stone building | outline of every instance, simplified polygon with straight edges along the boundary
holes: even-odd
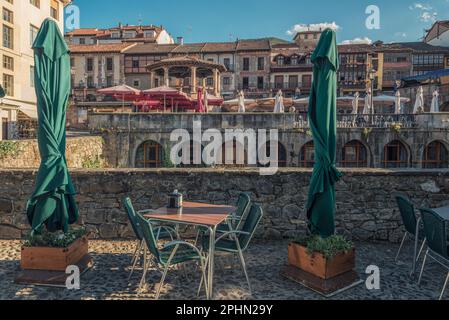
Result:
[[[65,36],[67,43],[77,45],[111,44],[112,43],[116,44],[126,42],[153,43],[164,44],[173,44],[174,42],[172,37],[163,26],[146,25],[124,25],[120,23],[117,27],[108,28],[106,29],[86,28],[76,29],[66,33]]]
[[[124,71],[123,54],[124,50],[132,47],[136,45],[135,43],[117,43],[113,44],[79,45],[70,45],[71,57],[71,69],[72,91],[72,96],[75,101],[97,101],[97,90],[101,88],[110,87],[124,83],[125,79]]]
[[[65,0],[16,1],[0,0],[3,12],[3,36],[0,51],[2,61],[0,67],[1,82],[7,96],[0,102],[0,140],[12,139],[33,136],[35,123],[37,116],[36,96],[34,86],[34,57],[32,45],[42,23],[47,18],[52,18],[57,22],[60,29],[64,29],[63,16],[63,8],[71,1]]]

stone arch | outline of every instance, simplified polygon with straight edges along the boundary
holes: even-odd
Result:
[[[282,142],[278,141],[277,140],[278,150],[278,162],[277,166],[281,168],[282,167],[287,167],[288,161],[288,153],[286,148]],[[272,141],[268,141],[263,145],[259,147],[261,148],[265,148],[266,155],[270,157],[270,150]],[[260,166],[264,166],[259,163],[258,164]],[[259,153],[258,156],[259,158]]]
[[[426,169],[441,168],[448,168],[449,158],[449,149],[447,143],[440,140],[433,140],[425,145],[422,156],[422,168]]]
[[[310,168],[314,166],[314,156],[315,152],[314,147],[314,141],[312,140],[306,143],[301,147],[299,157],[299,166],[302,167]]]
[[[339,159],[339,163],[341,167],[354,168],[365,168],[370,166],[370,160],[371,156],[370,152],[370,148],[361,141],[356,139],[353,139],[343,145],[340,155]]]
[[[382,153],[381,163],[383,168],[406,168],[411,167],[412,162],[411,155],[411,150],[409,146],[403,141],[399,139],[395,139],[390,142],[384,146]]]
[[[151,140],[146,140],[138,146],[135,155],[135,168],[158,168],[163,167],[165,155],[163,146],[159,143],[155,141]]]

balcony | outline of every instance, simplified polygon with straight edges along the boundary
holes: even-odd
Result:
[[[275,83],[270,83],[270,88],[273,90],[295,90],[298,88],[302,90],[310,90],[311,86],[311,83],[302,83],[300,82],[296,84],[290,83],[289,82],[279,83],[273,82]]]

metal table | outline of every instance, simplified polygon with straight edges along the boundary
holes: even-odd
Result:
[[[184,202],[182,209],[172,209],[165,207],[163,207],[153,211],[145,216],[148,220],[157,222],[187,225],[207,228],[210,233],[208,274],[207,285],[210,298],[213,299],[213,284],[214,268],[215,240],[216,232],[218,225],[228,220],[228,218],[232,213],[236,211],[236,207],[230,206],[208,204],[206,203]]]

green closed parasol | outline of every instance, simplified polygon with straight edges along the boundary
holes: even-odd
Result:
[[[310,231],[314,234],[326,238],[335,234],[335,183],[341,178],[341,174],[335,167],[336,155],[336,121],[337,89],[338,52],[336,42],[336,33],[332,30],[326,29],[322,34],[318,44],[311,58],[314,65],[313,82],[309,104],[309,118],[314,140],[315,152],[315,164],[309,192],[307,207],[307,213]]]
[[[33,45],[35,64],[35,89],[37,97],[38,121],[38,142],[41,159],[41,163],[36,180],[35,190],[27,205],[27,216],[33,232],[40,232],[45,224],[49,232],[61,230],[67,233],[69,224],[77,223],[78,217],[78,211],[74,196],[75,192],[68,170],[65,154],[66,142],[66,112],[70,90],[70,60],[68,48],[56,23],[52,19],[48,19],[43,22]]]

